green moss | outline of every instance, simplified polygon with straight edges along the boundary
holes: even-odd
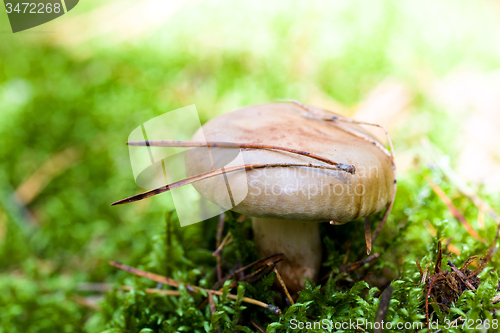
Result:
[[[0,46],[0,269],[0,332],[155,332],[256,331],[251,319],[271,332],[290,332],[290,319],[310,321],[376,318],[380,291],[390,284],[394,289],[385,320],[393,322],[424,321],[423,290],[415,260],[423,266],[436,260],[438,239],[450,240],[461,252],[452,258],[457,267],[471,256],[485,254],[489,246],[470,236],[430,188],[424,176],[434,179],[489,245],[496,231],[495,223],[487,217],[484,230],[478,227],[477,208],[419,154],[423,135],[452,161],[460,154],[461,120],[438,105],[429,90],[430,82],[464,67],[491,70],[500,67],[499,49],[492,47],[499,27],[495,9],[487,2],[412,0],[372,2],[354,1],[312,5],[308,3],[236,2],[224,5],[208,2],[180,11],[150,36],[119,44],[110,43],[108,34],[77,46],[53,45],[51,38],[41,39],[39,34],[2,35]],[[217,218],[181,229],[173,213],[167,238],[165,216],[174,207],[168,193],[136,205],[110,207],[109,203],[137,192],[125,143],[130,131],[143,122],[179,107],[196,103],[202,123],[230,109],[289,97],[325,106],[340,102],[348,115],[386,78],[402,83],[413,99],[409,108],[410,118],[390,130],[397,152],[421,159],[400,174],[397,198],[390,219],[372,248],[380,257],[366,267],[347,274],[339,274],[338,266],[361,259],[365,249],[362,221],[355,221],[342,227],[322,226],[325,254],[321,276],[328,276],[317,285],[308,284],[295,305],[289,306],[274,283],[274,272],[252,284],[242,283],[230,292],[274,304],[284,312],[279,316],[257,306],[215,296],[216,313],[202,303],[205,296],[182,291],[181,297],[166,297],[145,293],[145,289],[158,287],[156,283],[114,269],[106,263],[111,259],[209,289],[215,281],[215,250]],[[497,305],[491,305],[497,282],[498,256],[494,256],[476,292],[465,292],[447,313],[434,313],[439,318],[495,319]],[[12,193],[48,159],[67,148],[76,149],[79,157],[74,165],[51,178],[26,208],[12,200]],[[258,259],[248,221],[238,224],[233,213],[227,213],[226,228],[235,239],[224,251],[224,273]],[[115,289],[106,293],[80,290],[80,283],[107,283]],[[100,310],[83,305],[80,298],[100,297]],[[478,194],[498,210],[498,195],[485,195],[480,189]],[[0,15],[1,30],[8,31],[6,15]],[[132,292],[123,292],[120,285],[132,286]],[[372,216],[372,230],[381,216]],[[82,6],[89,12],[96,3]],[[70,14],[77,16],[77,6]]]

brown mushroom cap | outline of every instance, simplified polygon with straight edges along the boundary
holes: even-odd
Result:
[[[246,107],[220,116],[206,123],[193,137],[193,141],[218,141],[240,143],[268,144],[300,150],[316,154],[337,162],[356,166],[356,174],[352,175],[347,172],[303,167],[277,167],[234,172],[226,174],[233,192],[243,191],[248,185],[248,194],[233,210],[239,213],[260,218],[294,220],[304,222],[326,222],[331,220],[342,223],[358,219],[382,210],[391,202],[393,192],[394,176],[390,157],[374,144],[377,141],[359,126],[353,124],[339,123],[340,127],[362,133],[374,141],[368,141],[351,134],[331,124],[306,116],[304,110],[293,104],[278,103],[252,106]],[[303,156],[281,151],[262,149],[246,149],[241,151],[245,164],[262,163],[299,163],[321,165],[325,163]],[[226,203],[227,188],[224,182],[208,179],[194,184],[198,192],[209,200],[222,206]],[[188,175],[196,175],[212,169],[208,159],[197,159],[197,154],[188,154],[186,160]],[[213,158],[215,162],[227,159],[228,150],[221,149],[213,150]]]

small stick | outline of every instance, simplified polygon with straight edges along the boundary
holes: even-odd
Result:
[[[361,267],[367,263],[379,257],[379,253],[375,253],[364,259],[347,265],[341,266],[339,268],[339,272],[343,272],[348,273],[353,271]]]
[[[251,304],[262,307],[267,309],[273,313],[278,315],[282,313],[280,309],[274,305],[265,303],[248,297],[242,297],[241,300],[246,303]],[[165,292],[168,292],[168,290],[153,289],[149,288],[145,291],[151,293],[156,293],[171,296]],[[205,289],[197,287],[198,289],[202,289],[208,293],[219,296],[223,296],[223,292],[221,291]],[[233,300],[238,300],[237,295],[230,294],[226,294],[226,298]]]
[[[417,259],[415,262],[421,276],[423,276],[423,272],[419,261]]]
[[[242,272],[247,269],[253,266],[257,269],[258,266],[268,267],[278,262],[286,259],[283,253],[279,253],[271,255],[270,255],[264,258],[258,260],[250,264],[240,268],[234,272],[231,276],[238,273]]]
[[[209,302],[208,297],[206,298],[204,298],[203,301],[199,304],[198,305],[196,308],[198,310],[200,310],[206,306]]]
[[[161,276],[160,275],[144,271],[128,266],[122,264],[117,262],[110,261],[109,264],[114,267],[151,280],[169,285],[175,287],[180,287],[183,283],[173,279]],[[247,297],[243,297],[242,300],[244,302],[262,307],[267,309],[273,313],[278,315],[281,314],[281,310],[276,306],[269,304],[253,299]],[[207,289],[196,286],[193,286],[188,284],[184,284],[189,292],[198,291],[202,290],[208,293],[209,292],[215,295],[223,296],[223,292],[221,291]],[[145,291],[151,293],[156,293],[166,295],[170,295],[172,291],[167,290],[155,289],[150,288]],[[227,294],[226,297],[233,300],[237,300],[237,295]]]
[[[220,281],[219,281],[211,288],[214,289],[219,289],[219,292],[223,290],[221,286],[223,283],[233,277],[238,280],[233,281],[229,284],[229,288],[233,288],[233,287],[237,286],[239,281],[252,283],[257,280],[258,280],[258,275],[263,275],[269,273],[275,266],[275,264],[272,264],[268,267],[264,266],[251,273],[240,278],[238,278],[238,275],[236,271],[232,273],[232,274],[225,277]]]
[[[235,271],[231,274],[225,277],[220,281],[215,284],[212,289],[217,289],[222,290],[221,285],[226,281],[232,277],[236,280],[230,283],[229,288],[235,287],[238,283],[238,281],[252,283],[258,280],[262,275],[267,274],[274,269],[277,262],[284,260],[284,258],[277,258],[274,262],[270,261],[258,268],[253,272],[247,275],[238,278],[238,275],[244,274],[240,271]]]
[[[463,292],[459,286],[459,285],[456,280],[453,276],[452,274],[448,274],[449,279],[445,279],[445,283],[458,295],[459,295]],[[450,281],[451,279],[451,283]]]
[[[216,245],[217,249],[221,244],[222,236],[224,228],[225,215],[226,214],[222,213],[219,218],[219,222],[217,232]],[[216,270],[217,276],[217,280],[220,281],[222,277],[221,258],[220,254],[216,256],[217,263]]]
[[[259,325],[252,319],[250,321],[253,326],[261,333],[265,333],[264,327],[263,329],[260,325]]]
[[[208,294],[209,308],[210,306],[211,315],[213,316],[216,311],[216,308],[215,303],[213,299],[213,294],[210,292],[206,293]],[[220,328],[217,328],[217,332],[220,333]]]
[[[99,311],[101,308],[97,301],[77,295],[73,295],[73,300],[74,298],[75,302],[90,309],[95,311]]]
[[[476,255],[474,256],[472,256],[468,258],[466,262],[462,265],[461,270],[467,267],[473,262],[478,259],[480,259],[480,256]]]
[[[310,164],[288,163],[257,163],[255,164],[244,164],[246,165],[228,167],[211,171],[183,179],[146,192],[123,199],[112,203],[111,206],[124,204],[137,201],[175,189],[198,181],[232,172],[238,171],[272,167],[307,167],[321,169],[325,169],[337,171],[341,170],[353,174],[355,173],[355,167],[351,165],[340,164],[336,165],[316,165]]]
[[[206,293],[208,294],[209,305],[211,312],[211,313],[213,316],[216,311],[215,303],[213,299],[213,294],[210,292]]]
[[[114,267],[145,278],[164,284],[174,287],[179,287],[182,283],[176,280],[156,274],[140,270],[136,268],[121,264],[120,262],[114,261],[109,261],[109,264]],[[201,289],[198,287],[192,287],[195,291]],[[189,290],[190,285],[186,285]]]
[[[222,238],[224,228],[225,220],[226,215],[223,213],[219,216],[219,220],[216,239],[216,245],[217,247],[220,245]]]
[[[243,215],[241,215],[236,221],[239,223],[243,223],[247,218],[249,216]]]
[[[454,217],[456,219],[463,225],[468,233],[475,238],[485,243],[484,239],[481,238],[478,233],[474,230],[470,224],[463,216],[452,202],[450,198],[446,194],[438,185],[436,185],[430,177],[426,176],[425,178],[433,190],[438,196],[441,200],[448,208]]]
[[[437,277],[441,275],[443,273],[435,274],[431,282],[430,283],[429,288],[427,293],[425,302],[426,316],[427,325],[430,330],[429,314],[428,309],[428,308],[430,293],[432,289],[433,284],[437,278]]]
[[[217,281],[220,281],[222,277],[221,259],[220,255],[217,255],[216,258],[216,269]]]
[[[364,218],[364,229],[365,233],[366,251],[367,255],[369,255],[371,251],[372,245],[371,231],[370,220],[368,216]]]
[[[458,269],[452,262],[448,260],[448,265],[458,276],[467,287],[468,289],[472,290],[476,290],[476,288],[469,282],[467,277],[459,270]]]
[[[442,248],[441,241],[438,241],[438,251],[436,260],[435,269],[434,270],[436,274],[440,272],[441,271],[442,253]]]
[[[216,250],[217,251],[214,251],[212,255],[217,257],[220,256],[221,251],[229,244],[233,241],[231,232],[229,231],[226,235],[221,243]]]
[[[292,305],[294,305],[295,304],[287,289],[286,285],[283,280],[279,272],[275,266],[273,270],[276,274],[276,276],[285,293],[286,297],[287,297],[291,304]]]
[[[172,212],[167,210],[165,218],[166,222],[166,254],[166,276],[170,276],[171,270],[170,262],[171,252],[171,246],[172,248],[171,241],[171,235],[172,233],[171,228],[172,222],[171,220]]]
[[[326,163],[332,165],[341,165],[341,164],[324,157],[315,154],[300,150],[272,145],[261,144],[243,143],[221,142],[209,142],[187,141],[154,140],[152,141],[139,141],[127,142],[127,145],[132,146],[168,147],[196,147],[231,148],[258,149],[280,150],[295,154],[306,156]]]
[[[430,263],[427,263],[424,270],[420,284],[424,284],[425,283],[427,278],[428,270]]]
[[[463,320],[462,316],[460,316],[454,320],[452,322],[451,321],[449,325],[451,325],[448,327],[454,327],[456,326],[458,321],[461,320],[459,321],[463,321]],[[436,333],[439,331],[434,332]]]
[[[394,191],[393,197],[381,221],[377,226],[372,236],[372,242],[374,242],[383,228],[388,219],[389,216],[392,210],[394,203],[396,192]],[[396,188],[396,179],[394,185]]]
[[[146,288],[145,291],[147,293],[153,293],[160,294],[166,296],[181,296],[181,292],[176,290],[166,290],[160,289]],[[129,291],[135,288],[132,287],[123,285],[125,286],[121,286],[121,289],[128,291]]]
[[[268,261],[267,266],[262,266],[251,273],[247,275],[241,276],[244,273],[240,273],[240,276],[237,280],[240,281],[246,281],[250,283],[252,283],[256,281],[260,278],[260,276],[270,273],[273,269],[275,267],[276,263],[269,263]],[[230,286],[235,286],[237,283],[237,281],[233,281]],[[237,274],[236,272],[232,274],[234,275],[235,279],[237,278]],[[277,261],[281,261],[281,258],[280,260]]]
[[[250,279],[263,271],[268,268],[271,267],[280,261],[285,260],[285,256],[281,253],[279,254],[274,254],[264,258],[258,260],[246,266],[240,268],[230,274],[229,274],[215,284],[211,289],[217,289],[221,287],[223,283],[232,277],[242,272],[251,267],[255,267],[256,271],[250,274],[243,277],[240,281],[246,281]],[[233,284],[230,285],[232,288]]]

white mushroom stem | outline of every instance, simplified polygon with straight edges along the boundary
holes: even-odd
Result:
[[[252,217],[254,238],[257,248],[262,256],[266,256],[278,253],[283,253],[287,259],[278,263],[277,267],[288,289],[293,292],[296,292],[303,289],[307,278],[314,281],[317,280],[321,263],[322,249],[318,223],[307,222],[307,223],[289,220],[276,220]]]

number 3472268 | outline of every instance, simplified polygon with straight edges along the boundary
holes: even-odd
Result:
[[[6,9],[7,13],[13,13],[11,12],[22,13],[38,14],[51,13],[60,13],[62,8],[60,3],[54,3],[56,4],[48,3],[19,3],[15,4],[15,6],[11,3],[6,3]]]
[[[479,319],[475,320],[471,319],[464,319],[458,320],[451,321],[447,318],[445,321],[445,328],[448,329],[452,328],[473,329],[499,329],[499,319],[488,320],[488,319],[483,320]]]

